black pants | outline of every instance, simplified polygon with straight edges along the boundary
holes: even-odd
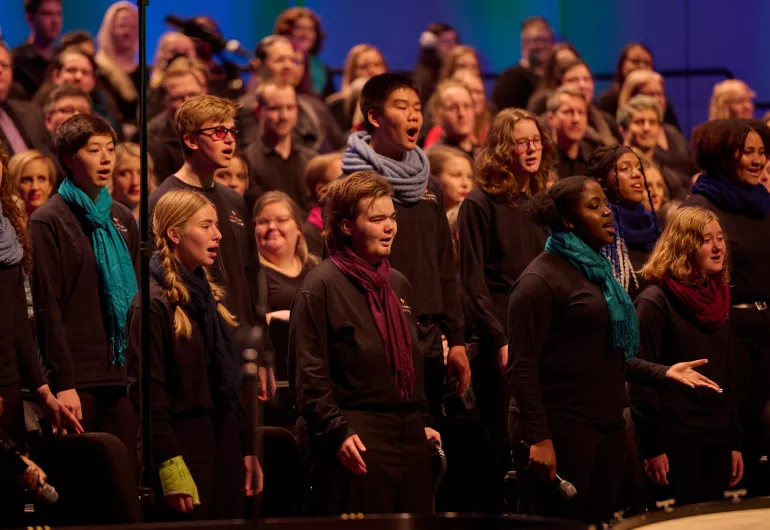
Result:
[[[770,430],[766,424],[770,418],[763,418],[763,411],[770,398],[770,310],[761,311],[754,309],[734,309],[730,315],[735,331],[735,353],[736,373],[735,384],[737,393],[739,413],[743,430],[743,453],[746,470],[745,476],[750,487],[756,472],[756,461],[770,450],[770,441],[768,437]],[[767,493],[762,491],[755,491],[754,494]]]
[[[78,388],[77,392],[81,402],[83,418],[82,425],[86,432],[105,432],[113,435],[122,441],[130,457],[134,477],[138,481],[138,419],[129,400],[125,386],[103,386],[99,387]]]
[[[244,512],[244,495],[245,473],[243,459],[239,444],[237,424],[231,415],[223,416],[208,415],[172,421],[172,426],[181,450],[185,462],[197,487],[201,504],[186,514],[172,510],[166,503],[159,482],[156,489],[157,493],[158,519],[175,521],[241,518]]]
[[[661,486],[651,483],[649,489],[652,499],[657,500],[675,498],[677,506],[696,503],[722,500],[724,491],[729,490],[732,470],[731,448],[728,443],[710,443],[697,439],[677,437],[676,435],[667,437],[665,450],[669,463],[668,486]]]
[[[429,402],[430,415],[434,418],[438,418],[444,415],[442,407],[444,389],[445,373],[442,338],[442,332],[437,322],[430,319],[424,319],[418,326],[418,334],[423,352],[424,364],[424,370],[425,392]]]
[[[343,411],[349,425],[358,435],[367,450],[362,455],[367,467],[367,474],[356,475],[340,464],[336,456],[336,450],[330,448],[324,455],[318,455],[311,481],[322,512],[329,515],[344,513],[430,513],[433,497],[430,464],[430,450],[426,438],[422,419],[418,413],[398,414],[392,413],[388,414],[358,411]]]
[[[605,432],[575,421],[549,417],[548,421],[556,456],[557,472],[562,478],[571,482],[577,490],[575,497],[568,501],[562,497],[555,482],[546,482],[534,476],[534,472],[528,468],[523,470],[522,486],[526,491],[533,514],[582,521],[595,524],[609,521],[614,513],[625,472],[627,445],[623,429],[619,428]],[[523,463],[523,457],[518,462]]]

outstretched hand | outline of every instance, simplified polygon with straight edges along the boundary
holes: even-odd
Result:
[[[692,388],[699,387],[706,387],[720,393],[723,391],[719,385],[710,379],[697,372],[695,368],[702,366],[708,362],[707,358],[694,361],[678,363],[672,366],[666,374],[667,377]]]

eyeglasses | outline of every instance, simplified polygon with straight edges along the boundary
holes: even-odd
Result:
[[[533,150],[541,150],[543,146],[541,137],[535,137],[528,139],[523,139],[515,140],[515,148],[517,152],[526,152],[531,144]]]
[[[223,126],[214,126],[193,131],[200,134],[205,134],[208,136],[221,140],[225,139],[229,132],[234,140],[237,136],[239,132],[237,128],[227,128]],[[211,134],[207,134],[208,131],[211,131]]]

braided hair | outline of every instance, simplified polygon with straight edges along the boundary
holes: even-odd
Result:
[[[652,203],[650,190],[644,169],[644,165],[638,155],[629,147],[618,145],[601,147],[594,151],[588,163],[587,175],[595,178],[608,193],[608,197],[617,207],[613,209],[618,218],[622,215],[619,207],[620,199],[618,160],[623,154],[634,153],[639,160],[644,185],[650,204],[656,231],[660,234],[660,225]],[[636,290],[640,287],[636,272],[631,262],[623,235],[621,223],[616,219],[616,231],[613,242],[605,247],[601,251],[611,262],[614,276],[627,291]],[[614,169],[615,174],[614,185],[611,181],[610,175]]]

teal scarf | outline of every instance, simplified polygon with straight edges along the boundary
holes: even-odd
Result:
[[[607,305],[610,323],[610,338],[611,346],[624,351],[627,362],[632,360],[639,344],[639,326],[636,312],[633,304],[627,292],[617,280],[613,277],[611,264],[608,259],[598,254],[573,233],[569,232],[555,232],[548,239],[545,246],[545,250],[563,257],[573,266],[580,271],[593,283],[600,286]]]
[[[134,270],[126,241],[110,217],[111,197],[106,189],[102,189],[95,203],[84,191],[74,184],[70,178],[66,178],[59,187],[59,194],[78,217],[88,226],[101,287],[104,296],[102,306],[107,333],[113,348],[113,365],[122,366],[124,362],[126,345],[125,327],[128,309],[138,289]]]

